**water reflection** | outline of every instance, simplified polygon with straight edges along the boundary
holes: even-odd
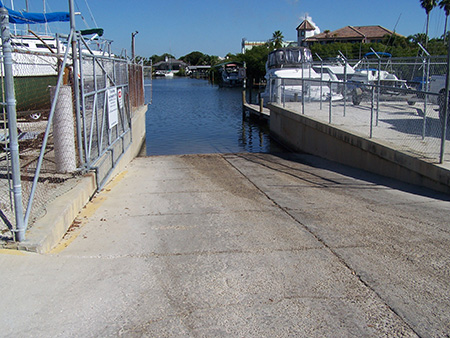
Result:
[[[153,88],[152,103],[149,107],[146,117],[146,143],[147,155],[163,155],[213,153],[264,152],[272,152],[278,150],[269,137],[269,129],[267,124],[242,116],[241,89],[231,88],[220,88],[203,80],[184,78],[163,79],[153,79]],[[146,93],[146,99],[150,101],[150,93]]]

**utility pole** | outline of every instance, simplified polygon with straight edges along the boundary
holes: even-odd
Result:
[[[138,31],[136,31],[131,34],[131,55],[132,53],[131,57],[133,63],[135,59],[135,37],[138,33]]]

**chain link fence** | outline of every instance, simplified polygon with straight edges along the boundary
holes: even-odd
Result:
[[[76,186],[86,172],[94,170],[97,174],[99,188],[103,185],[110,172],[132,141],[131,130],[132,107],[138,107],[144,104],[143,70],[141,65],[130,64],[127,60],[92,51],[85,45],[82,38],[73,33],[76,38],[78,62],[76,68],[70,52],[70,47],[61,48],[61,52],[37,51],[26,48],[25,43],[12,39],[3,38],[2,64],[0,77],[2,98],[0,122],[0,241],[7,242],[14,240],[17,229],[17,204],[16,195],[19,191],[22,196],[23,219],[25,223],[25,228],[30,228],[36,220],[45,214],[46,206],[54,199]],[[13,84],[15,95],[14,101],[17,119],[17,144],[20,185],[13,181],[13,163],[15,146],[10,135],[10,121],[7,113],[11,103],[6,94],[7,88],[5,72],[8,56],[12,61]],[[79,75],[74,75],[77,67]],[[61,81],[57,87],[58,77]],[[79,89],[76,96],[75,88]]]
[[[45,213],[45,205],[59,195],[71,188],[71,183],[75,184],[74,178],[79,172],[68,173],[57,169],[54,139],[54,124],[49,124],[48,120],[51,104],[51,89],[55,87],[58,73],[57,66],[59,58],[55,55],[48,53],[28,52],[24,50],[14,50],[12,59],[13,63],[14,86],[16,102],[18,143],[20,160],[20,171],[22,198],[24,209],[28,205],[32,189],[45,132],[49,125],[49,141],[44,152],[39,177],[34,194],[34,204],[30,216],[30,224]],[[14,224],[14,206],[12,194],[11,157],[9,146],[9,126],[5,106],[3,104],[0,125],[0,206],[4,219]],[[11,237],[8,227],[2,226],[1,231],[1,236],[7,238]],[[1,76],[2,90],[2,101],[5,102],[4,87],[4,77],[2,72]],[[70,101],[72,96],[70,89]]]
[[[304,77],[270,77],[264,96],[265,102],[275,102],[298,112],[334,125],[339,126],[368,138],[372,138],[427,161],[433,162],[450,161],[450,137],[444,122],[445,117],[444,104],[445,81],[447,72],[446,57],[439,57],[371,59],[367,58],[360,61],[342,59],[333,63],[320,62],[309,65],[303,70]],[[343,71],[346,62],[353,67]]]

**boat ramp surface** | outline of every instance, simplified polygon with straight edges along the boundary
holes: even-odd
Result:
[[[135,159],[83,209],[66,238],[51,253],[14,255],[0,254],[0,263],[4,270],[2,284],[5,290],[21,292],[3,292],[4,307],[0,321],[4,336],[117,336],[294,337],[341,337],[444,336],[450,331],[449,270],[448,197],[307,155],[281,154],[217,154],[209,155],[159,156]]]

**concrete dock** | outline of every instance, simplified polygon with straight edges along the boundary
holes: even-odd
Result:
[[[445,337],[450,331],[450,265],[448,216],[450,212],[448,196],[357,170],[308,155],[290,154],[218,154],[212,155],[166,156],[135,159],[83,209],[64,239],[52,252],[44,255],[1,249],[0,263],[4,269],[1,317],[2,336],[66,336],[101,337],[105,336],[200,337]]]

